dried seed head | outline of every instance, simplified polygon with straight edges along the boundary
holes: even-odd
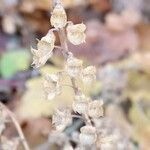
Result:
[[[53,31],[50,30],[47,34],[46,36],[42,37],[41,41],[44,41],[52,45],[53,47],[56,39],[56,38],[53,32]]]
[[[81,132],[79,137],[80,139],[81,144],[84,145],[93,145],[96,141],[97,136],[96,133],[96,128],[92,126],[86,125],[87,126],[83,126],[80,130]]]
[[[69,142],[69,140],[66,134],[63,132],[51,131],[53,132],[50,132],[48,139],[48,143],[52,145],[55,145],[63,147],[63,146]]]
[[[44,83],[44,89],[47,99],[49,100],[53,99],[53,98],[61,93],[60,77],[58,74],[52,74],[50,75],[46,75]]]
[[[52,118],[52,123],[55,124],[56,130],[62,131],[63,130],[67,127],[66,126],[70,125],[72,122],[71,110],[68,108],[58,108],[60,109],[56,109]]]
[[[52,13],[51,20],[50,18],[51,24],[51,25],[55,27],[56,28],[62,28],[66,26],[67,20],[67,16],[65,11],[62,5],[61,4],[57,4],[54,9]]]
[[[95,101],[91,101],[89,104],[88,109],[88,115],[93,118],[98,118],[102,116],[103,116],[103,109],[102,104],[103,106],[103,101],[97,100],[93,100]]]
[[[77,95],[76,95],[74,100],[73,103],[72,107],[73,107],[74,112],[78,112],[80,114],[86,114],[88,108],[88,104],[90,101],[90,99],[83,94],[79,94]]]
[[[80,60],[72,56],[67,59],[66,70],[68,74],[72,77],[74,77],[81,76],[82,66],[82,62],[83,64],[82,60]]]
[[[66,31],[67,29],[67,37],[70,42],[75,45],[78,45],[85,42],[85,40],[86,36],[84,32],[85,32],[86,28],[86,26],[82,23],[80,24],[73,25],[73,24],[68,25]]]
[[[40,40],[38,41],[37,48],[38,50],[31,48],[31,52],[33,55],[33,61],[32,65],[34,65],[36,69],[37,68],[43,66],[50,57],[52,56],[53,52],[52,52],[54,48],[55,38],[55,36],[53,32],[48,32],[48,34]]]
[[[82,75],[82,79],[84,83],[88,83],[88,84],[95,80],[96,78],[96,68],[93,66],[88,66],[88,67],[84,69]]]

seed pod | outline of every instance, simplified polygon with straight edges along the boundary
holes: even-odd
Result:
[[[55,124],[56,130],[57,130],[61,131],[65,129],[65,127],[71,124],[72,122],[71,110],[68,108],[59,108],[57,109],[56,109],[53,115],[52,119],[52,123]]]
[[[103,116],[103,111],[102,104],[103,106],[103,101],[97,100],[93,100],[95,101],[91,101],[89,104],[88,109],[88,115],[93,118],[98,118],[102,116]]]
[[[50,46],[54,46],[54,45],[56,38],[53,32],[53,31],[50,30],[46,35],[47,36],[42,37],[41,41],[46,42],[50,44],[52,45]]]
[[[84,83],[88,83],[89,84],[96,79],[96,74],[95,76],[96,72],[96,68],[93,66],[88,66],[88,67],[84,69],[82,75],[82,79]]]
[[[73,25],[73,24],[68,25],[66,31],[67,29],[67,37],[70,42],[75,45],[78,45],[85,42],[85,40],[86,36],[84,32],[85,32],[86,28],[86,26],[82,23],[80,24]]]
[[[74,77],[81,76],[82,68],[82,62],[83,64],[82,60],[80,60],[72,56],[68,58],[67,61],[66,68],[66,72],[72,77]]]
[[[60,80],[59,76],[56,74],[50,74],[52,75],[47,75],[45,78],[44,85],[44,89],[46,96],[47,99],[49,100],[53,99],[53,98],[61,93],[61,89]]]
[[[55,27],[56,28],[62,28],[66,26],[67,20],[67,16],[65,11],[62,5],[61,4],[57,4],[54,9],[52,13],[51,20],[50,18],[51,24],[51,25]]]
[[[80,143],[83,145],[89,145],[87,146],[93,145],[96,141],[97,136],[96,133],[96,128],[92,126],[86,125],[87,126],[83,126],[80,130],[81,132],[79,137],[80,139]]]
[[[78,112],[80,114],[86,114],[88,108],[88,104],[90,101],[89,97],[88,99],[84,94],[80,94],[76,95],[74,100],[73,103],[72,107],[73,107],[74,112]]]
[[[43,66],[50,57],[52,56],[54,47],[55,40],[55,36],[53,32],[50,31],[49,33],[40,40],[38,41],[37,48],[38,50],[31,48],[31,52],[33,55],[33,61],[32,65],[34,65],[36,69],[37,68]]]

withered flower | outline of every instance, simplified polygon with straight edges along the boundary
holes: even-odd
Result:
[[[60,78],[59,74],[49,74],[51,75],[46,75],[45,78],[44,85],[44,89],[47,99],[49,100],[53,99],[53,98],[61,93],[61,91]]]
[[[65,68],[67,73],[72,77],[76,77],[79,76],[77,77],[81,76],[82,68],[82,62],[83,64],[82,60],[80,60],[72,56],[67,59],[66,68]]]
[[[62,28],[66,26],[67,20],[67,16],[65,11],[62,5],[61,4],[57,4],[53,10],[52,15],[50,21],[51,21],[51,25],[55,27],[56,28]]]
[[[59,108],[57,109],[56,109],[53,115],[52,119],[52,123],[55,124],[56,130],[61,131],[65,129],[66,127],[72,123],[72,117],[70,108]]]
[[[88,106],[88,115],[93,118],[98,118],[102,116],[103,116],[103,106],[102,108],[103,104],[103,101],[97,100],[93,100],[95,101],[91,101]]]
[[[89,101],[90,103],[90,99],[83,94],[79,93],[80,94],[76,95],[74,100],[73,103],[72,107],[73,107],[74,112],[76,112],[80,114],[86,114],[87,113],[88,105]]]
[[[78,45],[85,42],[86,35],[85,34],[86,26],[82,23],[80,24],[75,24],[77,25],[71,24],[69,24],[66,29],[67,31],[67,37],[70,42],[75,45]]]
[[[80,133],[81,132],[79,136],[80,142],[82,145],[93,145],[96,141],[97,137],[96,132],[96,128],[92,126],[88,125],[84,126],[80,129]]]
[[[89,66],[83,70],[82,77],[83,82],[86,83],[90,84],[92,81],[96,80],[96,68],[93,66]]]
[[[49,31],[47,35],[40,40],[38,40],[37,49],[38,50],[31,48],[31,51],[33,55],[33,61],[32,65],[36,67],[34,68],[37,68],[43,66],[50,57],[52,56],[54,47],[55,40],[55,36],[53,32],[51,31]]]

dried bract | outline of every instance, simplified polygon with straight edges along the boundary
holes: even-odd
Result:
[[[33,55],[33,61],[32,65],[36,67],[34,68],[37,68],[43,66],[50,57],[52,56],[54,47],[55,40],[55,36],[53,32],[51,31],[49,32],[48,33],[48,34],[40,40],[38,41],[37,48],[38,50],[31,48],[31,51]]]
[[[80,114],[86,114],[88,108],[88,104],[90,101],[90,99],[83,94],[79,93],[80,94],[76,95],[74,100],[73,103],[72,107],[73,107],[74,112],[76,112]]]
[[[72,119],[71,110],[68,108],[60,108],[56,109],[53,115],[52,119],[52,123],[55,124],[56,130],[61,131],[65,129],[66,127],[67,126],[71,124],[72,123]]]
[[[60,78],[59,74],[49,74],[51,75],[46,75],[45,78],[44,85],[44,89],[46,96],[47,99],[49,100],[53,99],[53,98],[61,93],[61,91]]]
[[[90,84],[92,81],[96,80],[96,68],[93,66],[89,66],[83,70],[82,77],[83,82],[86,83]]]
[[[62,28],[66,26],[67,20],[67,16],[65,11],[62,5],[61,4],[57,4],[54,9],[52,13],[50,21],[51,21],[51,25],[55,27],[56,28]]]
[[[56,145],[60,147],[62,147],[67,144],[68,144],[69,140],[69,139],[66,134],[62,132],[61,132],[54,131],[50,132],[48,140],[48,143],[51,145]]]
[[[79,76],[77,77],[81,76],[82,68],[82,62],[83,64],[82,60],[80,60],[72,56],[67,59],[66,69],[65,67],[67,74],[68,72],[68,76],[69,74],[71,77],[75,77]]]
[[[79,137],[80,139],[81,144],[84,145],[93,145],[96,141],[97,136],[96,133],[96,128],[92,126],[86,125],[87,126],[83,126],[80,130],[81,132]]]
[[[68,25],[66,29],[67,31],[67,37],[70,42],[75,45],[78,45],[85,42],[85,40],[86,36],[84,32],[85,32],[86,28],[86,26],[82,23],[80,24],[75,24],[77,25],[72,24]]]
[[[88,115],[93,118],[98,118],[102,116],[103,116],[103,106],[102,108],[103,104],[103,101],[97,100],[93,100],[95,101],[91,101],[89,104],[88,109]]]

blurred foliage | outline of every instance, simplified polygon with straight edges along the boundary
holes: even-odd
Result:
[[[2,77],[7,78],[9,78],[16,74],[19,71],[23,71],[28,69],[30,65],[30,55],[28,51],[26,50],[14,50],[16,51],[11,51],[4,53],[4,56],[3,54],[0,60],[0,72],[2,76]]]

